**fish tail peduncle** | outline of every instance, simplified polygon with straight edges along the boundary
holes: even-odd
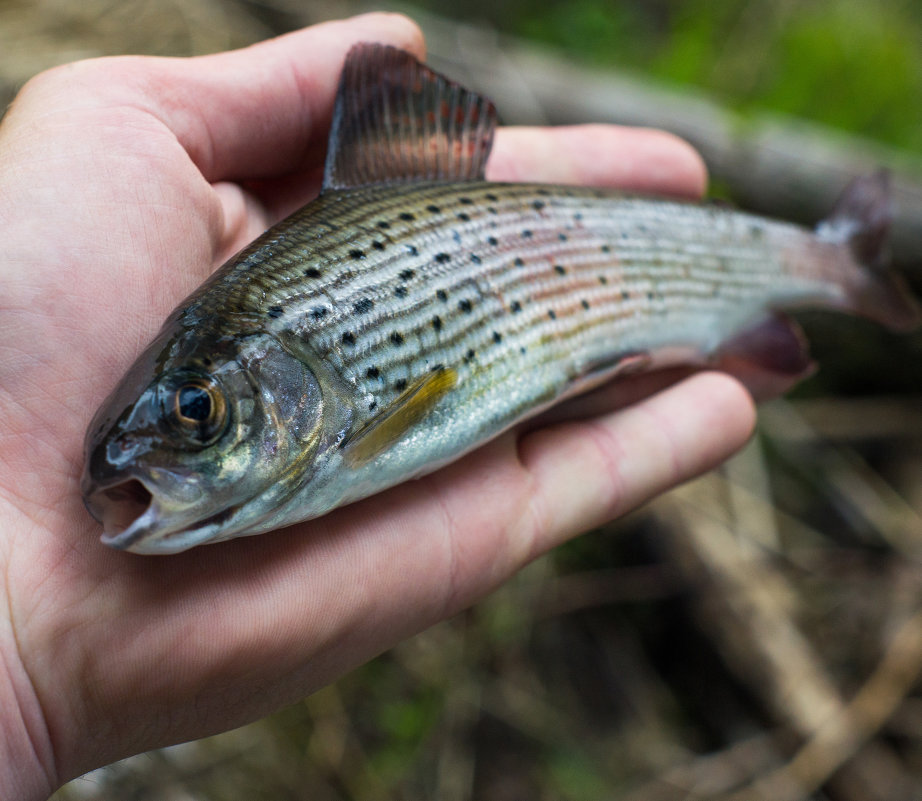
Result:
[[[922,321],[922,312],[902,278],[889,269],[889,233],[892,217],[892,205],[889,171],[883,169],[857,178],[846,187],[829,216],[816,227],[816,235],[821,240],[846,247],[856,263],[863,268],[861,280],[853,292],[856,310],[893,330],[906,331],[916,328]]]

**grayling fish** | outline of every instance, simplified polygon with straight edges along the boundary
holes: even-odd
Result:
[[[814,231],[712,206],[665,201],[588,188],[487,183],[483,176],[496,121],[491,103],[436,74],[399,49],[359,44],[347,57],[334,114],[323,192],[318,198],[262,235],[185,300],[100,409],[88,430],[83,491],[89,511],[103,524],[105,544],[142,553],[173,553],[204,543],[266,531],[319,515],[445,464],[550,404],[621,374],[677,361],[708,362],[730,352],[780,373],[799,374],[807,363],[798,332],[775,311],[804,304],[860,313],[900,331],[917,325],[919,311],[896,278],[882,270],[879,254],[889,218],[885,175],[860,179],[848,189],[830,219]]]

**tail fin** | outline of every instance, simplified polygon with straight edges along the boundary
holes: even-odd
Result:
[[[875,173],[857,178],[844,191],[829,217],[817,226],[816,235],[822,240],[847,246],[854,260],[864,268],[861,284],[856,288],[856,310],[895,331],[909,331],[922,324],[922,311],[902,278],[888,269],[888,236],[892,215],[889,171],[880,170]]]

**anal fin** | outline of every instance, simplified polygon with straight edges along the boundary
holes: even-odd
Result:
[[[744,364],[775,375],[796,378],[806,377],[814,370],[814,363],[810,356],[806,337],[798,324],[784,314],[774,313],[767,318],[735,335],[721,346],[713,358],[715,363],[732,372],[734,364]]]

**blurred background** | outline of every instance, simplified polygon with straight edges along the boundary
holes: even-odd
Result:
[[[674,799],[827,799],[834,801],[922,798],[922,336],[893,337],[864,322],[817,314],[802,317],[822,369],[788,398],[763,405],[759,431],[748,448],[728,465],[602,530],[589,533],[534,564],[479,606],[418,636],[301,703],[235,732],[134,757],[76,780],[55,794],[56,801],[146,800],[209,801],[416,799],[670,801]],[[465,0],[404,6],[304,0],[0,0],[0,102],[6,105],[24,81],[43,68],[80,58],[119,53],[190,55],[236,47],[307,24],[377,7],[404,10],[424,25],[435,66],[494,97],[506,123],[615,121],[666,127],[693,141],[709,162],[715,195],[746,208],[811,224],[824,215],[850,176],[884,165],[893,170],[897,201],[893,256],[919,291],[922,284],[922,7],[916,0],[514,0]]]

